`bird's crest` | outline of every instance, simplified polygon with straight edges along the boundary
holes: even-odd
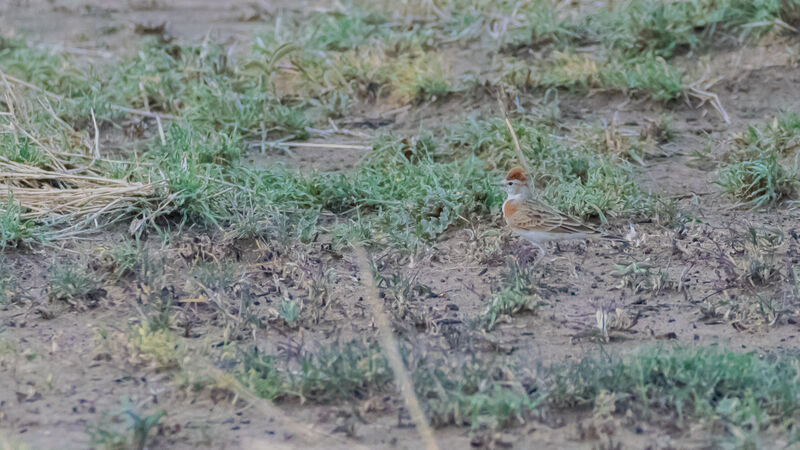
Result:
[[[527,183],[528,179],[523,169],[517,167],[513,167],[508,173],[506,179],[509,180],[516,180],[522,183]]]

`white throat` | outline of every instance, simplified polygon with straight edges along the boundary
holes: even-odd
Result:
[[[526,185],[518,185],[513,189],[509,189],[507,192],[507,201],[511,201],[524,200],[529,194],[529,187]]]

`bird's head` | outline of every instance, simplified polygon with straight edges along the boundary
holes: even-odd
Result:
[[[529,179],[524,170],[518,167],[513,167],[508,173],[505,179],[499,183],[504,191],[511,197],[524,196],[530,188]]]

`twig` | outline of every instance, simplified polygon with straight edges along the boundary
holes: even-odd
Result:
[[[94,165],[100,157],[99,146],[99,128],[98,128],[93,108],[90,111],[93,125],[94,129],[94,148],[89,150],[93,151],[92,152],[92,156],[90,162],[86,166],[73,169],[65,171],[70,174],[75,173],[84,172],[90,170]]]
[[[405,112],[409,110],[412,106],[409,104],[404,106],[387,111],[382,112],[377,115],[380,117],[384,117]]]
[[[0,71],[0,75],[7,80],[26,87],[37,91],[43,94],[60,101],[67,101],[71,103],[75,103],[75,99],[67,98],[62,96],[48,91],[28,82],[12,76]],[[156,113],[122,106],[113,104],[107,104],[106,107],[131,114],[154,118],[158,118],[159,117],[170,120],[178,120],[180,117],[170,114]]]
[[[530,176],[532,173],[527,159],[522,151],[516,134],[510,121],[502,98],[505,96],[504,91],[501,89],[498,93],[498,102],[505,121],[505,123],[510,133],[521,164],[526,173]]]
[[[522,165],[527,174],[531,174],[530,167],[525,156],[522,151],[516,134],[510,121],[507,116],[504,119],[512,137],[513,142],[516,149]]]
[[[309,148],[319,148],[342,149],[365,150],[371,149],[371,147],[366,145],[344,144],[311,143],[309,142],[279,142],[272,145],[279,147],[291,147],[300,148],[304,147]]]
[[[164,132],[161,120],[159,115],[157,113],[155,116],[158,130],[160,139],[162,146],[166,146],[166,141]]]
[[[384,310],[378,294],[370,268],[366,251],[360,247],[356,247],[355,254],[361,277],[367,291],[365,296],[372,309],[375,324],[378,329],[378,339],[394,375],[397,386],[404,399],[412,420],[415,424],[421,439],[427,450],[439,450],[432,431],[422,410],[414,390],[412,381],[400,355],[399,346],[393,334],[388,316]]]
[[[14,77],[7,74],[0,70],[0,75],[4,78],[17,84],[24,86],[42,93],[52,98],[59,100],[65,100],[65,97],[50,92],[39,87],[33,84],[20,79]]]
[[[94,158],[91,163],[93,164],[95,160],[101,158],[99,147],[99,130],[95,116],[93,108],[90,111],[94,129]]]
[[[68,53],[70,53],[85,56],[95,56],[107,59],[111,59],[114,55],[111,53],[98,50],[87,49],[83,49],[74,47],[61,47],[62,50]]]
[[[710,101],[711,104],[722,117],[727,124],[731,123],[730,119],[721,102],[718,95],[701,89],[695,86],[690,86],[687,94],[702,100],[698,108],[703,105],[706,101]]]
[[[130,108],[118,105],[108,104],[107,106],[112,109],[136,115],[158,119],[159,117],[170,120],[177,120],[180,118],[174,115],[159,113],[154,113],[142,110]]]

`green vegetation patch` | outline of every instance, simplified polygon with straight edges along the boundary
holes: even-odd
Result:
[[[678,426],[684,426],[689,419],[700,418],[717,420],[733,424],[746,430],[757,431],[773,425],[785,427],[796,419],[800,407],[800,360],[797,355],[773,356],[760,356],[754,353],[738,353],[726,350],[697,348],[676,348],[644,352],[623,361],[605,361],[586,359],[577,364],[569,364],[554,372],[548,402],[557,407],[592,406],[602,391],[614,392],[622,409],[631,408],[651,421],[665,413],[678,418]]]
[[[648,421],[658,421],[668,416],[682,428],[693,420],[702,419],[729,424],[727,433],[754,432],[773,427],[789,432],[800,410],[800,359],[795,355],[762,355],[718,349],[673,347],[650,349],[622,359],[601,359],[585,358],[581,361],[556,365],[529,373],[515,365],[493,363],[467,358],[460,363],[441,364],[420,360],[414,362],[412,375],[417,393],[425,408],[430,421],[436,426],[461,425],[500,427],[523,423],[527,414],[548,409],[592,408],[612,395],[616,411],[632,410]],[[314,355],[305,355],[292,362],[282,357],[265,355],[257,351],[246,354],[241,379],[260,396],[274,400],[298,398],[320,401],[351,401],[365,398],[366,393],[388,388],[392,381],[391,373],[377,347],[358,344],[348,344],[343,346],[326,348]]]
[[[796,113],[780,115],[769,124],[761,127],[753,126],[748,127],[747,131],[735,137],[732,150],[727,154],[725,164],[720,168],[718,183],[724,191],[740,201],[740,205],[752,208],[772,207],[785,198],[789,198],[797,193],[800,183],[800,118]]]
[[[530,165],[533,177],[538,186],[533,193],[560,210],[580,218],[600,217],[603,221],[609,216],[630,216],[651,214],[656,206],[656,198],[642,189],[637,183],[630,163],[618,157],[593,151],[586,146],[568,145],[556,134],[557,130],[529,121],[519,120],[512,123],[523,152]],[[454,147],[473,152],[488,159],[502,169],[518,163],[518,155],[505,122],[498,119],[486,121],[469,119],[448,138]]]

